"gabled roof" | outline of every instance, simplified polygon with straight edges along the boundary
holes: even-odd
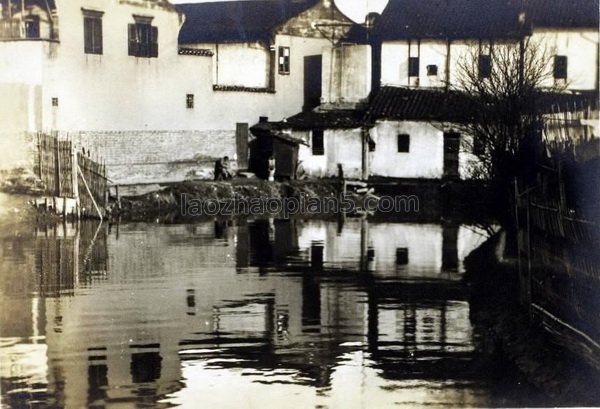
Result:
[[[362,127],[365,110],[339,110],[318,110],[299,113],[291,117],[287,118],[286,122],[281,123],[282,127],[287,127],[295,129],[302,129],[306,130],[311,129],[349,129]]]
[[[593,28],[598,29],[599,25],[599,20],[600,8],[598,0],[525,0],[525,9],[528,21],[533,27],[552,28]]]
[[[349,129],[360,128],[364,124],[363,120],[365,115],[365,110],[349,110],[333,109],[331,110],[318,110],[299,113],[283,121],[275,122],[265,122],[259,123],[251,127],[251,131],[256,134],[259,132],[267,130],[271,131],[291,129],[296,130],[331,129]]]
[[[493,39],[514,38],[527,33],[532,27],[577,28],[583,27],[598,28],[599,0],[390,0],[376,26],[375,35],[382,40],[416,39]]]
[[[487,38],[509,38],[517,36],[519,32],[519,8],[517,3],[521,0],[390,0],[376,24],[375,35],[382,40],[443,38],[454,39]]]
[[[470,98],[459,92],[434,89],[395,87],[386,86],[381,88],[373,97],[365,119],[368,123],[380,119],[450,122],[465,122],[470,119],[469,112],[472,112]]]
[[[221,42],[239,42],[268,41],[275,29],[290,19],[318,3],[318,0],[254,0],[250,1],[224,1],[176,5],[177,9],[185,14],[185,22],[179,34],[179,44]]]

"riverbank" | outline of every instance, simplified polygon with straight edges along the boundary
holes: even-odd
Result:
[[[600,374],[581,359],[553,342],[551,336],[536,322],[531,320],[528,312],[519,302],[518,297],[519,291],[516,261],[503,259],[498,249],[503,247],[500,236],[495,236],[465,259],[466,278],[471,285],[471,320],[486,328],[493,343],[490,347],[499,358],[508,358],[524,374],[527,379],[555,401],[556,406],[600,406]]]

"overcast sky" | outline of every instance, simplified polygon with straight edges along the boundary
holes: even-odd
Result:
[[[370,11],[375,11],[381,13],[388,0],[335,0],[335,3],[341,11],[354,20],[358,22],[363,22],[366,14]],[[181,3],[198,3],[210,1],[224,1],[222,0],[171,0],[171,2],[176,4]],[[245,0],[249,2],[253,0]]]

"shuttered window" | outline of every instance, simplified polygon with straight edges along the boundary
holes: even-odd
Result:
[[[86,54],[103,54],[102,20],[101,18],[95,17],[84,17],[84,45]]]
[[[479,77],[480,79],[489,78],[491,75],[492,68],[491,57],[490,55],[482,54],[480,54],[478,60],[478,69]]]
[[[419,57],[410,57],[409,59],[408,76],[411,77],[418,77],[419,75]]]
[[[158,28],[148,23],[137,23],[128,25],[128,54],[132,56],[148,58],[154,58],[158,57]]]
[[[290,72],[290,48],[288,47],[279,47],[279,59],[278,63],[279,67],[279,73],[282,74],[289,74]]]
[[[557,79],[567,79],[567,57],[565,56],[556,55],[554,58],[554,78]]]

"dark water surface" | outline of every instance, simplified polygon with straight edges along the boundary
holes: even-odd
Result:
[[[358,218],[339,223],[313,220],[201,222],[180,225],[138,224],[111,226],[88,223],[39,229],[29,226],[13,226],[0,232],[0,325],[1,401],[3,407],[107,407],[124,408],[181,406],[195,408],[339,408],[536,406],[549,404],[544,396],[525,382],[506,362],[496,357],[484,330],[472,323],[468,284],[463,281],[462,259],[486,239],[480,231],[465,225],[369,223]]]

